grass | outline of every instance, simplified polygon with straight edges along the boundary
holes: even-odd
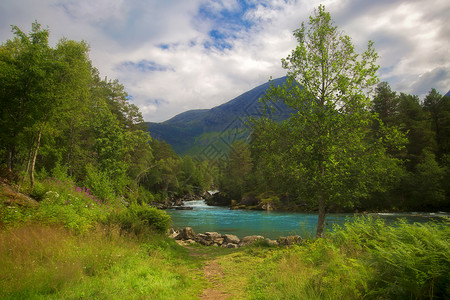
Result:
[[[185,250],[166,238],[158,235],[143,240],[135,237],[121,235],[118,230],[99,227],[88,233],[77,235],[60,226],[51,226],[36,224],[31,224],[18,228],[2,231],[0,237],[0,299],[75,299],[86,298],[109,299],[137,299],[141,298],[174,299],[195,299],[201,292],[205,283],[201,276],[198,262],[189,258]]]

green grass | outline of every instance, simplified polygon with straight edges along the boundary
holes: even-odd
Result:
[[[2,231],[0,237],[0,299],[78,299],[83,298],[94,299],[139,299],[144,298],[167,299],[194,299],[203,290],[205,283],[200,270],[198,261],[189,257],[185,249],[178,246],[173,241],[158,235],[144,239],[121,235],[118,229],[99,227],[87,233],[76,235],[59,226],[49,226],[34,224]]]

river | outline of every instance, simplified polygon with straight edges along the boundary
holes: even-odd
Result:
[[[303,237],[314,237],[317,225],[317,214],[311,213],[282,212],[276,211],[269,211],[231,210],[227,207],[207,206],[203,200],[197,200],[195,201],[186,201],[185,206],[194,208],[191,210],[180,210],[170,209],[166,210],[171,217],[175,228],[191,227],[196,233],[213,232],[218,232],[224,234],[232,234],[236,235],[240,238],[250,235],[261,235],[268,238],[275,239],[281,236],[294,235],[298,234]],[[399,213],[397,214],[391,213],[379,214],[375,215],[384,219],[388,222],[393,222],[399,218],[406,218],[408,222],[426,222],[437,217],[450,215],[443,213],[436,214],[424,213]],[[330,230],[334,224],[342,225],[348,220],[354,219],[354,214],[327,214],[326,221],[325,230]]]

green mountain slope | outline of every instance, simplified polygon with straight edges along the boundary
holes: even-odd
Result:
[[[229,146],[235,141],[248,139],[251,132],[249,127],[248,120],[250,116],[257,117],[263,115],[263,105],[257,101],[265,94],[270,85],[269,81],[219,106],[209,109],[190,110],[182,113],[162,123],[148,123],[148,129],[152,137],[157,139],[166,141],[180,155],[187,154],[213,159],[221,157],[227,154]],[[273,104],[277,109],[272,118],[282,120],[288,118],[292,111],[283,104]],[[286,82],[286,77],[273,80],[272,83],[277,86]]]

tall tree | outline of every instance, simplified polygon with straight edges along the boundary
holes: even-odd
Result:
[[[433,88],[425,98],[423,105],[425,111],[428,111],[430,115],[429,116],[431,120],[431,125],[432,129],[435,133],[438,150],[438,157],[440,158],[444,155],[450,153],[450,97],[441,95]]]
[[[10,77],[1,77],[8,89],[2,92],[1,98],[5,100],[5,111],[3,123],[10,125],[11,130],[6,136],[9,145],[8,166],[11,170],[14,159],[15,150],[18,140],[18,135],[28,130],[29,134],[29,151],[27,167],[27,171],[29,170],[31,186],[34,182],[34,171],[37,155],[39,150],[44,129],[63,107],[73,103],[75,99],[80,97],[80,90],[87,91],[89,86],[91,65],[87,55],[88,47],[84,42],[69,41],[64,39],[60,41],[55,48],[51,48],[48,41],[49,33],[47,29],[42,29],[40,24],[36,22],[32,24],[32,31],[27,35],[17,27],[13,26],[14,39],[8,42],[2,47],[1,66],[7,70]]]
[[[227,193],[230,198],[237,200],[241,200],[243,194],[246,189],[246,180],[249,174],[252,169],[252,164],[251,153],[249,147],[246,143],[241,141],[236,141],[238,142],[233,143],[230,149],[225,168],[222,174],[221,186],[220,189],[226,193]]]
[[[360,55],[356,53],[350,38],[337,29],[325,7],[321,5],[309,19],[308,28],[304,24],[293,32],[299,44],[287,58],[282,60],[282,65],[287,70],[288,82],[280,87],[272,86],[264,100],[283,101],[297,112],[280,125],[266,118],[257,122],[259,136],[255,137],[258,151],[267,153],[266,157],[274,165],[279,166],[295,185],[300,196],[318,204],[318,214],[317,237],[322,237],[327,209],[336,204],[350,206],[356,201],[367,196],[371,189],[384,189],[381,179],[387,177],[392,160],[385,153],[384,142],[395,141],[394,134],[373,140],[369,128],[377,117],[369,109],[371,105],[369,96],[372,86],[378,82],[376,73],[378,69],[376,62],[378,56],[373,47],[373,43],[369,42],[367,50]]]

